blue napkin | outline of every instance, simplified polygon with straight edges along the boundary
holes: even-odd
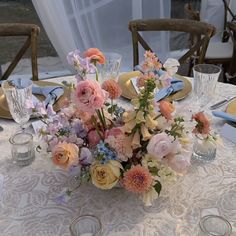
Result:
[[[184,85],[183,81],[178,79],[172,79],[171,82],[171,86],[166,88],[162,88],[156,93],[154,98],[156,102],[160,101],[161,100],[166,97],[167,97],[173,93],[177,92],[178,91],[183,89]]]
[[[34,94],[38,94],[43,95],[46,97],[45,101],[46,109],[50,103],[52,105],[63,95],[64,91],[63,86],[51,86],[43,87],[35,85],[33,85],[32,88],[32,93]]]
[[[222,118],[228,121],[236,122],[236,116],[232,115],[222,111],[212,111],[212,114],[217,117]]]
[[[31,84],[32,84],[31,80],[30,79],[26,79],[16,78],[14,79],[9,79],[7,80],[9,84],[13,85],[18,89],[23,89],[27,87]]]

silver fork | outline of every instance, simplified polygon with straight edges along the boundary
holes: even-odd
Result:
[[[236,98],[236,94],[235,96],[229,97],[219,102],[218,102],[215,104],[211,106],[210,107],[211,111],[212,110],[216,109],[226,104],[232,100]]]

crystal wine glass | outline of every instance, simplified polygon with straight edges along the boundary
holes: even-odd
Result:
[[[101,65],[100,66],[100,74],[101,72],[102,81],[100,82],[103,82],[108,79],[113,79],[117,80],[117,78],[119,74],[120,66],[122,57],[120,54],[112,52],[105,52],[104,54],[106,59],[105,63]]]
[[[30,117],[31,113],[30,108],[29,110],[26,104],[28,103],[26,102],[32,99],[32,82],[31,80],[18,78],[18,79],[11,80],[7,80],[2,83],[2,88],[6,98],[8,104],[9,110],[11,114],[13,119],[20,125],[22,131],[24,130],[24,126],[28,121]]]

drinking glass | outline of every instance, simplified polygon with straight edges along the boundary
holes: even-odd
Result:
[[[119,71],[122,57],[120,54],[111,52],[106,52],[108,53],[104,53],[106,59],[105,63],[100,66],[100,70],[102,81],[100,82],[102,82],[108,79],[114,79],[116,80],[119,74]]]
[[[224,218],[220,216],[214,215],[207,215],[202,218],[201,219],[199,223],[200,230],[199,235],[210,236],[230,236],[232,232],[232,228],[229,222]]]
[[[193,67],[194,83],[194,100],[198,103],[201,108],[210,102],[214,95],[216,86],[219,76],[221,72],[221,68],[218,66],[210,64],[198,64]]]
[[[35,154],[33,142],[33,135],[29,133],[25,132],[21,133],[17,133],[12,136],[9,140],[12,146],[11,148],[12,156],[13,163],[19,166],[26,166],[32,163],[35,158]]]
[[[70,226],[70,232],[72,236],[101,236],[102,230],[102,226],[100,221],[96,216],[90,215],[83,215],[78,217],[73,220]]]
[[[26,105],[28,100],[32,100],[32,82],[31,80],[18,78],[18,79],[11,80],[7,80],[2,83],[2,88],[6,98],[8,104],[9,110],[11,114],[13,119],[19,124],[20,124],[21,129],[23,130],[24,125],[28,122],[29,119],[31,114],[30,109],[28,109]]]

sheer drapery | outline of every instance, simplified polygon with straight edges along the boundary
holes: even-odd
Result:
[[[32,0],[33,4],[48,35],[60,58],[66,66],[66,56],[68,52],[77,48],[82,51],[90,47],[97,47],[104,51],[112,51],[122,54],[122,70],[127,70],[131,69],[132,63],[132,46],[131,35],[128,29],[128,22],[133,19],[144,18],[170,18],[170,12],[171,0]],[[147,35],[154,49],[163,60],[169,49],[169,35],[163,32],[156,36],[152,34]]]
[[[224,4],[222,0],[202,0],[201,3],[200,17],[202,21],[204,21],[214,25],[216,28],[216,33],[211,40],[212,41],[218,42],[222,40],[222,36],[224,29],[224,19],[225,15],[224,8]],[[229,6],[232,10],[234,13],[236,6],[236,0],[228,0],[225,2],[227,2]],[[230,21],[232,18],[229,13],[227,16],[227,20]]]

